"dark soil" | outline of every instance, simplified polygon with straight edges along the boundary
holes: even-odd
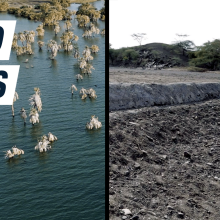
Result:
[[[207,102],[174,106],[152,107],[144,108],[137,110],[118,111],[110,113],[109,128],[109,217],[112,220],[127,219],[139,220],[146,219],[167,219],[171,220],[178,219],[198,220],[207,219],[215,220],[220,219],[220,106],[220,100],[205,101]],[[129,209],[132,214],[124,215],[122,209]]]

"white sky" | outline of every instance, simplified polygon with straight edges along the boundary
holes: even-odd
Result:
[[[197,47],[208,41],[212,41],[215,39],[220,39],[220,0],[110,0],[110,42],[113,48],[117,48],[135,46],[140,45],[130,36],[134,33],[147,33],[147,39],[142,41],[142,45],[144,44],[157,42],[170,44],[179,38],[175,34],[186,34],[190,36],[184,39],[194,41]]]

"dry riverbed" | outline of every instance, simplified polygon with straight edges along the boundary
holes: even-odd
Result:
[[[163,219],[185,219],[189,220],[212,219],[220,219],[219,209],[220,205],[220,108],[220,99],[211,99],[205,101],[175,105],[146,107],[139,109],[116,111],[109,113],[110,118],[109,123],[109,215],[110,220],[130,219],[134,220]],[[128,73],[129,69],[115,68],[110,68],[110,82],[116,82],[137,83],[135,75],[142,77],[141,83],[157,83],[161,81],[165,84],[173,82],[198,82],[202,83],[209,82],[219,82],[220,78],[218,72],[206,73],[190,73],[185,70],[163,70],[166,74],[161,74],[161,70],[153,71],[146,76],[147,70],[134,69]],[[121,76],[121,73],[126,75],[130,77]]]

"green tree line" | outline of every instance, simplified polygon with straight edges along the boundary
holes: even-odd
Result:
[[[210,70],[220,70],[220,39],[216,39],[213,41],[209,41],[205,43],[201,46],[196,47],[192,41],[185,41],[176,43],[176,42],[172,45],[174,46],[175,45],[181,48],[182,48],[183,54],[184,56],[188,57],[189,62],[189,66],[204,68]],[[123,48],[117,49],[113,49],[109,43],[109,61],[110,65],[127,64],[137,64],[138,59],[140,58],[139,51],[141,49],[141,45],[138,51],[138,47]]]

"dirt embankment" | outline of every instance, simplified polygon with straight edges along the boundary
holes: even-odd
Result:
[[[175,69],[171,70],[147,71],[138,72],[138,70],[132,69],[118,69],[110,68],[110,89],[109,91],[110,111],[137,108],[156,105],[169,105],[178,104],[201,101],[211,98],[220,98],[220,74],[217,72],[213,73],[209,72],[203,73],[192,73],[182,70]]]
[[[195,102],[206,100],[212,98],[220,98],[220,83],[201,83],[203,84],[195,83],[191,83],[187,84],[183,83],[163,85],[164,84],[130,84],[127,83],[123,84],[110,84],[109,94],[110,110],[111,111],[127,109],[138,108],[149,106],[170,105],[186,103]]]

